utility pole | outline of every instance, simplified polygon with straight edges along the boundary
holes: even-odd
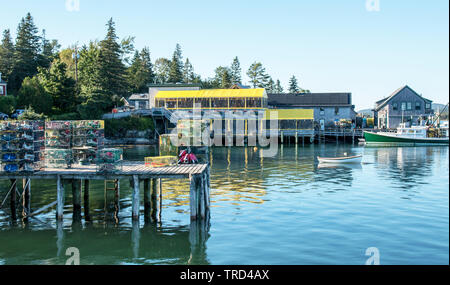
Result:
[[[75,61],[75,78],[77,84],[78,82],[78,67],[77,67],[79,55],[78,52],[78,48],[79,47],[75,46],[74,51],[72,55],[72,56]]]

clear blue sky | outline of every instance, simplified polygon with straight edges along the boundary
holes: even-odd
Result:
[[[120,0],[80,0],[80,11],[67,11],[66,0],[20,0],[8,1],[2,0],[2,16],[0,20],[0,30],[10,28],[14,36],[19,20],[30,11],[39,29],[46,29],[47,37],[57,39],[65,47],[77,42],[81,45],[95,39],[102,39],[105,34],[105,25],[110,16],[114,19],[119,37],[136,36],[136,48],[149,47],[153,61],[159,57],[171,57],[176,43],[181,43],[184,57],[188,57],[193,64],[196,72],[205,77],[212,76],[216,66],[230,64],[234,56],[239,57],[246,82],[245,72],[252,62],[260,61],[275,80],[279,78],[286,89],[290,75],[296,75],[301,87],[316,92],[348,91],[353,93],[353,101],[357,110],[372,107],[375,101],[387,96],[397,88],[407,84],[425,97],[437,103],[447,103],[449,95],[449,0],[379,0],[379,11],[367,11],[366,0],[318,0],[301,1],[229,0],[225,1],[181,0],[156,1]]]

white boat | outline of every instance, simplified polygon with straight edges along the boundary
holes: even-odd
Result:
[[[319,163],[330,163],[334,164],[353,163],[361,163],[362,159],[362,155],[355,155],[357,156],[353,156],[335,157],[317,157]]]

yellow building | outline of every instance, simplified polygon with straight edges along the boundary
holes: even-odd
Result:
[[[199,107],[203,109],[237,110],[238,109],[262,109],[267,108],[267,94],[264,88],[260,88],[256,89],[215,89],[168,91],[160,91],[155,95],[156,107],[166,108],[170,110],[177,109],[190,109]]]

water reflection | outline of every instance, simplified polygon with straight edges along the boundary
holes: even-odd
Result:
[[[67,259],[66,252],[67,248],[72,247],[78,248],[80,252],[80,264],[210,264],[206,252],[206,243],[209,237],[209,219],[205,221],[197,221],[188,226],[162,228],[148,223],[141,228],[139,222],[133,222],[131,228],[115,227],[108,228],[96,226],[90,223],[83,226],[64,227],[62,222],[56,222],[56,229],[43,229],[36,231],[26,227],[13,227],[1,231],[0,238],[0,256],[7,256],[3,264],[65,264]]]

